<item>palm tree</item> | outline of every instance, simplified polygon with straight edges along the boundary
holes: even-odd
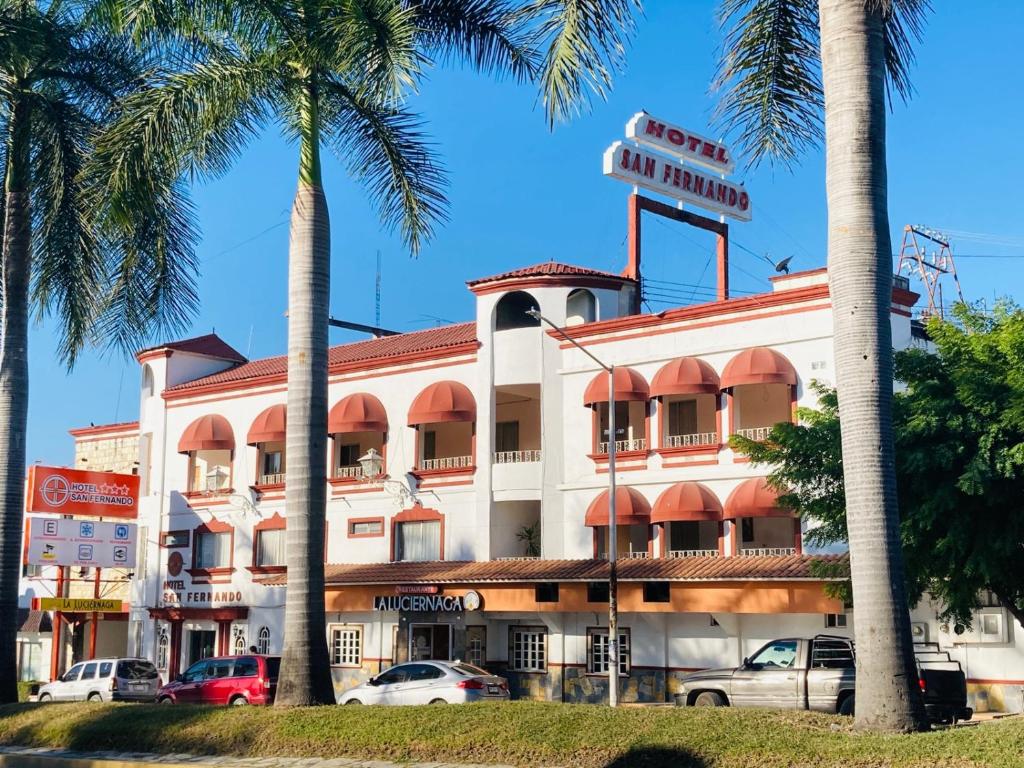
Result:
[[[323,543],[326,497],[327,332],[330,261],[329,219],[322,181],[321,146],[332,148],[379,209],[385,225],[398,227],[413,254],[446,216],[445,177],[432,155],[418,119],[403,104],[435,60],[459,59],[488,74],[540,81],[547,118],[553,123],[584,107],[591,92],[603,96],[622,61],[625,41],[639,0],[535,0],[518,6],[503,0],[245,0],[195,3],[184,0],[108,0],[110,18],[142,40],[156,37],[188,62],[160,87],[128,99],[125,118],[103,144],[111,191],[119,194],[121,173],[152,164],[179,174],[214,175],[225,172],[241,149],[270,123],[299,144],[298,185],[292,211],[289,251],[289,307],[286,498],[288,583],[282,665],[276,702],[285,706],[333,703],[325,632]]]
[[[115,116],[119,97],[139,88],[147,73],[145,60],[128,41],[87,22],[82,4],[6,0],[0,3],[0,159],[4,180],[2,203],[2,316],[0,334],[0,616],[0,702],[16,701],[16,621],[23,521],[28,393],[28,331],[30,310],[58,320],[59,355],[71,367],[84,346],[108,342],[125,346],[144,337],[146,329],[177,330],[195,306],[189,208],[180,201],[179,188],[154,173],[141,186],[137,177],[126,177],[124,190],[139,203],[132,216],[123,216],[124,196],[109,200],[99,193],[98,177],[90,164],[94,137]]]
[[[905,731],[927,728],[915,667],[899,537],[891,416],[893,381],[891,327],[892,260],[886,195],[885,117],[887,86],[905,98],[911,92],[906,70],[913,57],[912,38],[919,37],[928,0],[724,0],[723,20],[729,27],[717,84],[725,89],[720,107],[724,121],[739,126],[741,141],[755,163],[767,156],[788,163],[821,139],[824,113],[829,244],[828,263],[834,322],[834,334],[853,598],[856,607],[857,679],[856,724],[866,729]]]

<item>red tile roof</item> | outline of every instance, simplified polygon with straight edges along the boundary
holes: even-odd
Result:
[[[357,365],[364,365],[378,361],[385,363],[408,355],[457,347],[476,343],[476,325],[472,322],[463,323],[334,346],[329,351],[329,368],[333,373],[336,369]],[[287,371],[287,355],[281,355],[248,362],[208,376],[168,388],[167,392],[188,391],[206,387],[236,383],[241,385],[261,379],[274,378],[283,379]]]
[[[215,334],[211,333],[201,336],[167,343],[141,350],[137,353],[136,358],[148,352],[160,350],[169,350],[207,356],[239,363],[248,362],[245,357]]]
[[[466,282],[468,286],[472,287],[483,283],[532,277],[554,276],[571,277],[596,277],[614,279],[626,281],[631,279],[615,273],[551,261],[510,271]]]
[[[328,564],[325,568],[326,585],[445,583],[454,584],[592,581],[608,580],[608,565],[606,560],[538,560],[521,560],[410,562],[359,564]],[[799,580],[830,581],[839,577],[820,576],[813,573],[812,564],[816,561],[843,565],[849,561],[845,555],[795,555],[771,557],[678,558],[668,559],[624,559],[619,561],[618,576],[621,581],[667,580],[671,581]],[[262,581],[266,586],[286,584],[286,575],[281,574]]]

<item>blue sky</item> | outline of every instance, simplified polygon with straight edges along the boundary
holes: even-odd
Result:
[[[601,176],[601,155],[611,142],[622,137],[625,121],[639,109],[707,134],[715,97],[708,92],[720,40],[712,2],[649,0],[623,74],[608,102],[596,102],[591,113],[549,133],[531,86],[499,83],[462,69],[436,70],[409,105],[423,114],[450,175],[451,220],[414,261],[396,237],[384,231],[359,188],[329,156],[324,174],[332,222],[332,315],[372,324],[376,252],[383,254],[382,326],[404,331],[472,317],[473,305],[465,280],[551,259],[617,271],[624,265],[627,185]],[[990,236],[983,239],[953,238],[961,281],[968,299],[1024,298],[1024,210],[1017,191],[1024,168],[1020,123],[1024,115],[1024,91],[1017,76],[1024,5],[988,0],[968,4],[937,0],[913,74],[917,95],[907,106],[899,103],[889,117],[889,200],[894,249],[906,223]],[[287,220],[295,183],[297,151],[270,132],[246,151],[229,175],[193,189],[202,227],[200,309],[188,336],[215,331],[250,358],[279,354],[286,348]],[[46,322],[32,329],[28,462],[69,463],[74,449],[67,428],[136,419],[139,370],[134,360],[88,352],[70,375],[56,359],[52,325]],[[771,260],[793,255],[794,270],[824,266],[826,245],[823,156],[814,151],[792,172],[767,166],[733,175],[744,180],[753,200],[754,222],[732,225],[732,284],[739,293],[766,289]],[[699,299],[713,284],[712,239],[679,226],[659,223],[644,227],[644,274],[656,280],[704,286],[685,290],[684,303]],[[332,329],[332,344],[359,337]],[[967,254],[1016,256],[1008,259],[968,258]]]

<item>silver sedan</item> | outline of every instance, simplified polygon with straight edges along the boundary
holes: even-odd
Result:
[[[492,675],[482,669],[463,662],[425,661],[396,665],[365,682],[339,695],[337,704],[402,705],[464,703],[483,701],[506,701],[510,698],[507,681],[499,676]]]

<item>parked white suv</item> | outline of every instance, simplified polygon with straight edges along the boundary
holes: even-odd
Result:
[[[134,658],[107,658],[77,663],[60,678],[39,688],[38,701],[92,701],[99,702],[122,701],[154,701],[162,682],[155,666],[149,660]]]

